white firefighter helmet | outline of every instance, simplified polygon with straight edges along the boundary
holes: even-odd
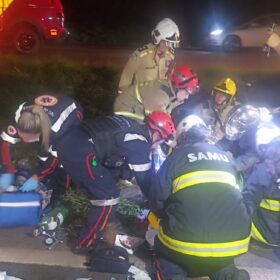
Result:
[[[270,143],[275,139],[279,137],[280,139],[280,129],[277,125],[272,122],[267,122],[269,123],[262,123],[259,127],[256,133],[256,143],[257,149],[258,149],[260,145],[265,145]]]
[[[188,115],[180,121],[176,128],[176,138],[184,132],[186,132],[194,126],[202,126],[206,128],[207,127],[205,123],[201,118],[196,115]]]
[[[201,141],[210,143],[214,144],[212,137],[211,132],[207,127],[205,123],[199,116],[195,115],[192,114],[187,116],[183,119],[181,121],[176,128],[176,135],[177,143],[178,145],[193,144]]]
[[[172,48],[180,47],[179,46],[179,42],[180,42],[179,38],[180,36],[179,29],[175,22],[173,21],[169,18],[165,18],[159,22],[158,23],[155,28],[152,32],[152,39],[154,44],[158,45],[162,39],[163,40],[171,43]]]

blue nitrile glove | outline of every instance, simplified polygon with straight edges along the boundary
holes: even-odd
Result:
[[[5,174],[0,174],[0,188],[3,188],[1,189],[6,190],[9,186],[14,184],[15,179],[15,175],[11,173],[3,173]]]
[[[39,181],[38,180],[33,178],[34,177],[30,177],[29,179],[25,181],[25,182],[20,189],[20,191],[25,192],[33,191],[33,190],[37,189],[39,185]]]

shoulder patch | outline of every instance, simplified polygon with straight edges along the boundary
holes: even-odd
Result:
[[[57,98],[51,95],[49,95],[45,94],[47,95],[42,95],[37,97],[36,99],[35,97],[34,103],[41,106],[49,107],[53,106],[57,104],[58,100]]]
[[[148,45],[144,45],[144,46],[138,48],[137,50],[138,52],[142,52],[146,50],[148,50]]]
[[[17,131],[15,127],[11,125],[9,125],[7,129],[8,134],[11,135],[16,135],[17,133]]]

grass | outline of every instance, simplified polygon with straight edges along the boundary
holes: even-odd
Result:
[[[37,59],[28,60],[15,57],[6,56],[1,59],[0,64],[0,86],[1,90],[0,95],[1,99],[0,103],[1,105],[0,120],[4,120],[10,116],[11,112],[20,104],[26,100],[44,92],[54,92],[60,94],[64,94],[72,96],[78,100],[84,107],[88,117],[92,117],[106,113],[110,113],[112,109],[112,105],[117,84],[117,72],[108,68],[95,68],[89,65],[85,65],[74,62],[63,60],[56,60],[58,59],[40,61]]]

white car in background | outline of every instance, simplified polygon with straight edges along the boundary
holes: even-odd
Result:
[[[211,31],[205,41],[205,47],[221,47],[224,51],[229,52],[237,51],[244,47],[258,47],[260,48],[264,46],[269,36],[268,34],[269,28],[271,28],[273,24],[276,24],[275,32],[280,32],[280,13],[278,14],[271,14],[258,17],[246,23],[234,28],[224,29],[220,28]]]

